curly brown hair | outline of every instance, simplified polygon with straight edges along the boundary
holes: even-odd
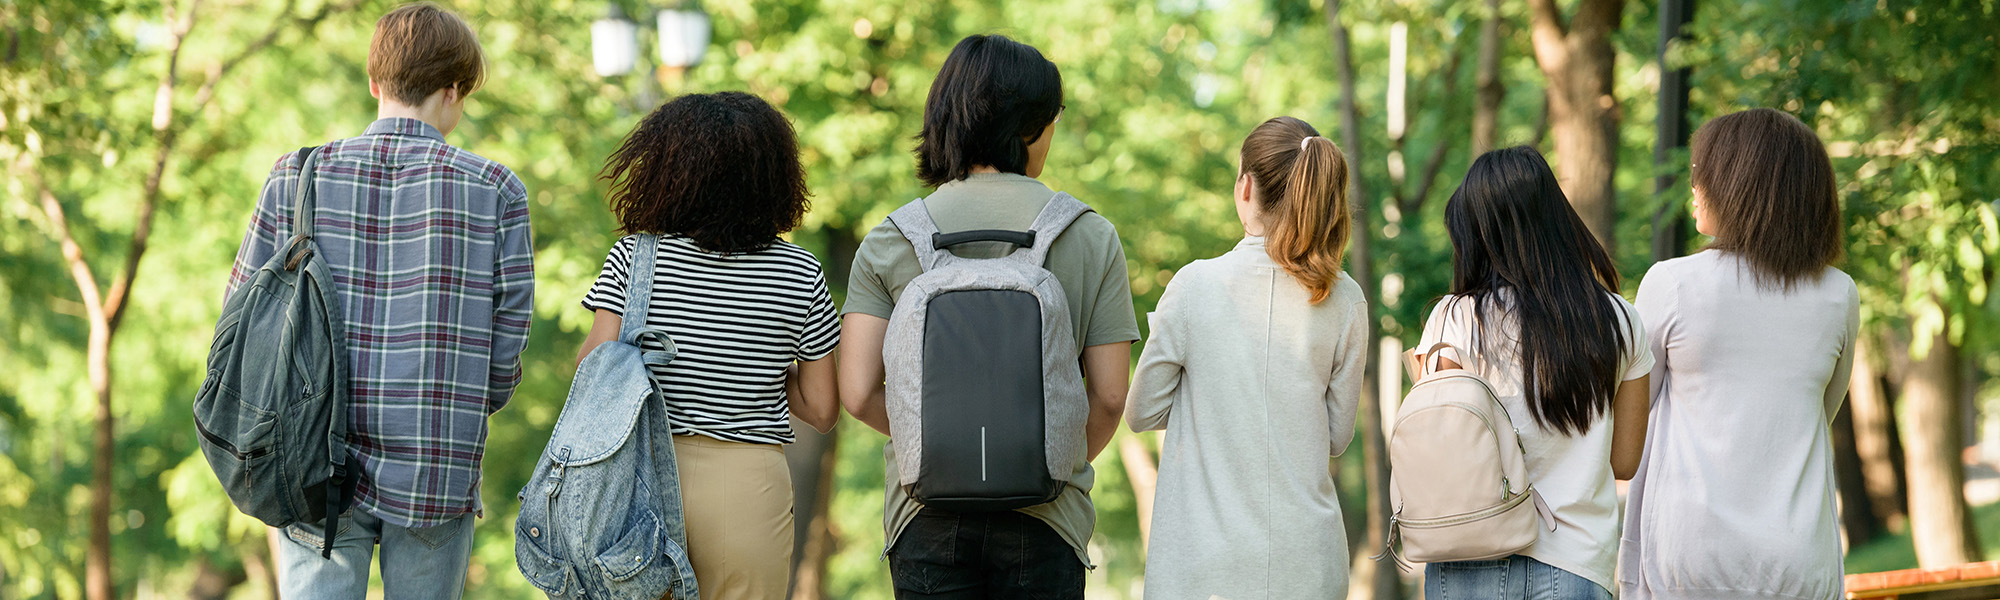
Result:
[[[598,178],[611,181],[610,206],[624,234],[647,233],[684,236],[705,250],[729,255],[765,248],[798,225],[810,202],[794,130],[784,115],[756,96],[739,92],[684,95],[661,106],[640,122],[609,158]]]

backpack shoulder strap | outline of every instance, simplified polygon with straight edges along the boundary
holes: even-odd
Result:
[[[642,338],[653,338],[666,348],[666,352],[658,354],[647,353],[646,362],[663,364],[672,359],[677,350],[671,339],[663,333],[648,326],[651,296],[655,276],[657,249],[661,239],[656,234],[643,233],[634,235],[634,245],[628,260],[628,284],[625,291],[626,301],[621,317],[621,325],[618,339],[623,342],[638,346]]]
[[[286,270],[296,270],[313,254],[312,246],[304,244],[314,236],[314,223],[316,211],[316,168],[319,161],[318,146],[308,146],[300,149],[293,157],[298,170],[298,175],[295,181],[295,191],[292,217],[290,223],[291,235],[282,238],[284,255],[288,257],[285,263]]]
[[[1022,251],[1011,253],[1008,258],[1019,257],[1036,266],[1044,265],[1055,240],[1085,213],[1094,212],[1092,208],[1064,192],[1057,192],[1037,217],[1029,229],[1029,233],[1033,235],[1034,244]]]
[[[888,220],[895,225],[912,245],[923,272],[931,271],[955,258],[948,250],[936,247],[935,236],[940,232],[927,209],[923,199],[919,198],[908,203],[889,215]]]
[[[293,207],[294,211],[291,225],[292,237],[311,237],[314,232],[313,216],[316,210],[315,174],[319,157],[317,151],[321,147],[315,146],[307,146],[298,150],[294,157],[294,164],[298,171]]]

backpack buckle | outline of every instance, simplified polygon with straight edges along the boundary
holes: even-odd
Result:
[[[557,456],[552,458],[552,467],[549,473],[546,495],[552,500],[557,496],[562,486],[564,472],[566,468],[570,451],[570,447],[564,446],[557,451]]]

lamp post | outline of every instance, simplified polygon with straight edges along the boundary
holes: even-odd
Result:
[[[639,52],[636,23],[626,18],[622,10],[616,3],[612,3],[605,17],[592,23],[591,28],[593,66],[598,76],[606,78],[623,75],[633,71]]]
[[[711,38],[711,24],[708,15],[696,5],[691,4],[684,8],[661,10],[657,16],[660,58],[663,68],[681,70],[698,65],[705,54]]]
[[[698,65],[705,54],[711,38],[712,29],[709,16],[694,2],[687,2],[675,8],[658,10],[654,20],[657,31],[660,66],[654,78],[667,88],[676,87],[686,69]],[[639,24],[626,17],[618,2],[614,0],[610,3],[605,17],[593,22],[591,29],[593,68],[598,75],[607,78],[624,75],[633,71],[639,61]],[[650,86],[642,94],[650,92]]]

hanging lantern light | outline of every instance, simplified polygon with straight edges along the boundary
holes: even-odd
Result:
[[[685,8],[661,10],[658,14],[657,23],[660,39],[660,55],[662,66],[671,69],[684,69],[698,65],[706,51],[711,37],[711,23],[708,15],[697,6]]]
[[[618,5],[614,1],[605,17],[593,22],[591,29],[593,68],[600,77],[610,77],[626,74],[634,69],[639,52],[637,23],[627,19]]]

